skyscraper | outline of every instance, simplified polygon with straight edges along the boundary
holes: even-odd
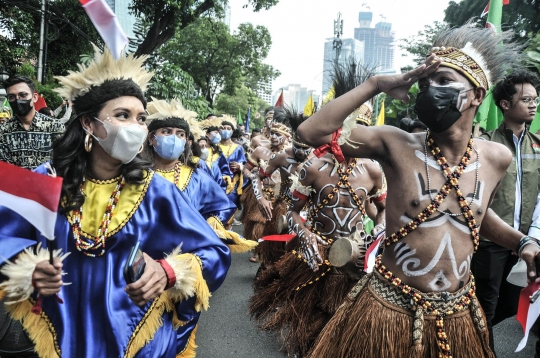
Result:
[[[387,22],[382,21],[375,24],[375,28],[371,28],[371,24],[373,15],[372,12],[359,12],[359,27],[354,29],[354,37],[355,39],[364,43],[364,64],[368,66],[376,65],[380,71],[392,69],[394,66],[394,34],[391,30],[392,24]]]
[[[258,83],[258,87],[256,91],[255,92],[259,98],[263,100],[269,104],[272,105],[272,92],[271,94],[272,88],[272,80],[270,80],[265,82],[261,81]]]
[[[305,87],[303,87],[299,84],[290,84],[277,90],[272,97],[272,101],[271,105],[275,104],[282,92],[285,105],[292,107],[298,111],[298,112],[302,112],[310,96],[313,95],[313,101],[317,103],[319,102],[319,95],[313,90],[309,90]]]
[[[132,38],[134,37],[134,27],[136,20],[136,16],[130,13],[128,8],[131,4],[132,0],[106,0],[110,7],[117,17],[119,22],[127,37]]]
[[[326,41],[324,45],[323,75],[322,94],[327,93],[332,84],[332,80],[331,75],[336,56],[336,52],[333,48],[333,38],[331,38]],[[340,53],[339,63],[343,64],[353,58],[357,61],[363,61],[365,56],[364,44],[356,39],[346,38],[348,39],[342,39],[342,45]]]

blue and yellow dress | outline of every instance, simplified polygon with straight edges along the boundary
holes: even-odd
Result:
[[[63,286],[59,294],[63,301],[62,305],[52,296],[43,297],[41,314],[33,314],[31,310],[37,297],[36,293],[20,302],[6,306],[12,317],[20,321],[36,345],[36,351],[42,357],[71,357],[84,358],[107,357],[142,357],[169,358],[194,356],[192,331],[195,325],[189,323],[197,318],[200,311],[207,308],[210,293],[218,289],[224,280],[230,264],[230,251],[209,226],[188,198],[167,180],[149,171],[141,184],[126,183],[121,192],[106,234],[105,254],[90,258],[77,249],[72,227],[74,212],[58,215],[56,223],[54,247],[70,254],[63,262],[64,281],[72,284]],[[126,285],[123,272],[130,250],[140,240],[141,250],[154,259],[163,259],[165,253],[171,253],[166,258],[176,272],[176,284],[143,307],[139,307],[132,302],[124,290]],[[42,235],[18,214],[0,206],[0,262],[7,258],[16,265],[26,253],[21,253],[24,249],[48,244]],[[96,237],[105,209],[119,179],[99,181],[87,177],[83,185],[85,201],[82,207],[81,236],[88,238]],[[10,291],[8,286],[0,287],[0,298]],[[177,328],[186,325],[183,337],[177,336]],[[42,166],[35,171],[45,174],[46,169]]]
[[[219,143],[219,146],[222,152],[228,163],[235,162],[241,163],[243,166],[246,162],[245,154],[243,148],[239,144],[233,143],[226,145]],[[242,193],[243,184],[243,175],[241,170],[239,170],[234,173],[228,182],[227,193],[230,200],[238,206],[239,202],[239,197]]]

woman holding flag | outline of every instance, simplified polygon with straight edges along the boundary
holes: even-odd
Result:
[[[138,156],[147,137],[144,91],[151,77],[143,68],[144,58],[124,57],[115,60],[108,49],[102,54],[98,52],[90,65],[57,80],[64,86],[58,91],[63,97],[71,98],[78,118],[69,124],[64,136],[54,144],[53,159],[48,171],[44,165],[36,170],[41,173],[55,172],[63,178],[61,203],[54,231],[55,258],[52,266],[45,250],[40,247],[46,240],[19,215],[5,208],[0,208],[0,243],[3,257],[10,259],[0,270],[8,279],[0,284],[0,297],[7,296],[7,310],[13,318],[22,322],[24,328],[36,345],[36,352],[43,357],[181,357],[194,355],[194,335],[190,329],[178,338],[175,331],[196,317],[201,310],[207,308],[210,294],[222,284],[230,264],[229,250],[185,196],[170,182],[148,170],[150,163]],[[136,273],[136,265],[127,267],[134,272],[133,282],[123,274],[130,252],[138,242],[142,254],[140,277]]]

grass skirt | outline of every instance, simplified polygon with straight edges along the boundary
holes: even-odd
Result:
[[[415,312],[410,307],[410,298],[408,298],[379,274],[375,272],[362,278],[347,297],[345,301],[321,333],[313,349],[308,356],[312,358],[365,358],[369,357],[388,358],[427,358],[438,357],[439,351],[436,338],[437,332],[435,316],[424,314],[422,319],[415,319]],[[456,358],[466,358],[495,357],[488,345],[488,332],[483,313],[476,298],[466,310],[444,317],[444,327],[448,338],[452,356]],[[458,299],[451,299],[447,302],[430,300],[433,306],[441,306],[442,311],[448,309]],[[468,289],[470,283],[453,295],[458,295]]]
[[[253,187],[250,185],[244,189],[243,194],[240,199],[243,209],[240,220],[243,223],[244,227],[243,235],[245,239],[256,241],[261,238],[266,222],[267,222],[259,210],[257,201],[253,192]]]
[[[286,243],[284,242],[262,241],[255,250],[255,252],[259,257],[262,262],[262,268],[266,269],[274,264],[282,257],[285,252]],[[277,230],[277,226],[279,218],[287,213],[287,204],[283,199],[278,199],[273,205],[272,220],[265,225],[261,237],[278,234]]]
[[[298,247],[298,239],[296,238],[287,243],[287,252],[275,265],[264,271],[254,284],[255,294],[251,297],[249,309],[250,314],[257,322],[260,329],[275,332],[279,332],[282,340],[282,350],[287,353],[304,355],[309,351],[320,332],[336,311],[356,281],[351,279],[348,275],[342,274],[333,268],[327,273],[328,266],[324,265],[320,267],[318,272],[313,272],[305,262],[289,251]],[[319,246],[321,255],[325,260],[327,248]]]

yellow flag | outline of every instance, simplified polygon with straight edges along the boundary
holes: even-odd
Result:
[[[304,108],[303,114],[305,115],[303,116],[310,116],[314,113],[315,109],[315,107],[312,94],[310,94],[310,96]]]
[[[380,111],[377,117],[377,120],[375,125],[378,126],[384,125],[385,119],[385,107],[384,102],[383,100]]]
[[[332,86],[326,95],[323,101],[322,105],[324,105],[326,104],[330,101],[334,99],[335,95],[335,91],[333,86]]]

